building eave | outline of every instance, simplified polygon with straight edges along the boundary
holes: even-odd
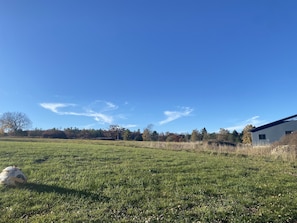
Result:
[[[297,114],[295,114],[295,115],[284,118],[270,123],[260,126],[249,131],[251,132],[255,132],[268,128],[281,124],[285,122],[288,122],[289,120],[294,118],[297,117]]]

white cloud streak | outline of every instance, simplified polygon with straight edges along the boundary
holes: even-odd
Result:
[[[226,128],[224,129],[231,131],[235,130],[238,131],[242,131],[247,125],[258,126],[264,124],[265,121],[262,120],[261,121],[259,116],[253,116],[252,118],[248,118],[248,119],[238,123],[233,126]]]
[[[58,108],[63,108],[71,106],[75,106],[75,104],[58,103],[57,103],[40,103],[40,106],[51,111],[55,113],[61,114],[62,112],[57,111],[60,109]]]
[[[90,117],[94,119],[96,121],[103,124],[107,123],[108,124],[112,124],[114,121],[113,117],[109,115],[107,115],[101,112],[96,112],[90,109],[89,109],[84,112],[75,112],[70,110],[69,107],[73,107],[77,105],[74,104],[62,103],[40,103],[40,106],[57,114],[62,115],[68,115],[79,116]],[[118,107],[113,104],[108,102],[106,102],[106,105],[109,110],[112,108],[112,109],[116,109]],[[69,111],[62,111],[63,108],[67,110]],[[106,110],[106,108],[103,109]]]
[[[108,109],[113,110],[118,108],[119,107],[110,102],[106,102],[106,104],[108,107]]]
[[[120,125],[124,128],[135,128],[138,126],[134,124],[126,124],[124,125]]]
[[[173,121],[182,117],[185,117],[190,115],[193,111],[193,109],[188,107],[182,107],[182,110],[180,111],[164,111],[165,116],[167,116],[167,118],[159,122],[159,125],[163,125]]]

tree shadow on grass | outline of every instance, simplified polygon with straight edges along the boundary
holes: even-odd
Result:
[[[78,190],[66,188],[54,185],[50,185],[35,183],[27,183],[21,186],[31,191],[34,191],[40,193],[54,193],[62,195],[70,196],[83,197],[93,200],[93,201],[106,202],[110,200],[111,199],[105,196],[81,190]]]

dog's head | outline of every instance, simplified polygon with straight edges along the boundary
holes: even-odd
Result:
[[[14,166],[9,166],[2,170],[2,171],[0,174],[0,184],[3,184],[9,186],[15,186],[18,184],[22,184],[27,182],[27,178],[22,171],[18,167]]]

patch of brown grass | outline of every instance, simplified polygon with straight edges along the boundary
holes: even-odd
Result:
[[[234,145],[236,146],[226,144],[208,141],[188,142],[167,142],[145,141],[119,141],[115,144],[120,144],[125,146],[145,148],[151,148],[168,150],[181,151],[202,152],[206,152],[212,154],[226,154],[242,156],[253,156],[270,157],[287,161],[293,161],[297,159],[297,147],[292,145],[288,147],[289,146],[276,146],[276,144],[271,145],[261,146],[254,147],[250,145],[240,144]]]

